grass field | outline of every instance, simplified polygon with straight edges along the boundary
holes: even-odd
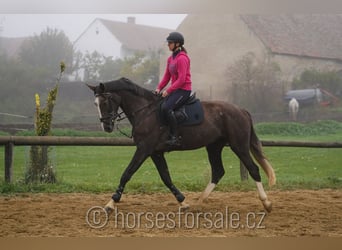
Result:
[[[25,170],[25,163],[28,159],[29,147],[17,146],[14,152],[14,170],[13,174],[14,180],[12,184],[5,184],[3,167],[0,171],[0,193],[24,192],[112,192],[117,186],[121,175],[134,153],[135,147],[119,147],[57,146],[52,148],[52,161],[56,168],[58,184],[46,184],[24,185],[23,181]],[[264,150],[275,170],[277,177],[276,189],[297,189],[342,188],[342,149],[306,148],[272,147],[265,147]],[[171,175],[176,186],[183,191],[202,191],[210,179],[210,169],[205,149],[181,152],[173,152],[166,154]],[[341,123],[330,122],[332,123],[318,123],[315,129],[309,129],[307,125],[301,126],[293,125],[296,132],[289,132],[284,128],[280,130],[279,126],[288,126],[283,124],[269,130],[265,124],[256,127],[261,140],[287,140],[310,141],[342,141],[342,127]],[[164,192],[168,191],[161,181],[157,172],[151,160],[147,160],[126,186],[126,192]],[[223,160],[226,173],[216,189],[225,191],[242,190],[254,190],[254,182],[250,179],[246,182],[240,183],[239,161],[228,147],[223,152]],[[4,163],[4,147],[0,147],[0,163]],[[262,171],[263,182],[267,183],[266,177]]]

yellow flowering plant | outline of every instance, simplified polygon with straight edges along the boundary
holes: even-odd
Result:
[[[48,146],[32,146],[30,152],[30,161],[28,169],[26,173],[25,180],[27,183],[32,182],[37,182],[52,183],[56,182],[56,177],[53,168],[50,163],[48,155]],[[35,93],[35,103],[36,107],[35,118],[35,132],[37,136],[46,136],[50,134],[52,121],[52,116],[58,93],[59,83],[64,72],[66,67],[63,61],[60,64],[60,73],[57,79],[57,82],[54,88],[49,91],[47,99],[47,103],[45,107],[41,107],[40,98],[39,94]]]

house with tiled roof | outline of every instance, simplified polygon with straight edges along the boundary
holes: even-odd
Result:
[[[216,99],[231,100],[230,83],[227,76],[227,68],[232,65],[244,55],[251,52],[260,57],[266,55],[271,60],[279,64],[281,71],[281,79],[284,91],[291,89],[290,83],[294,77],[298,77],[305,69],[314,69],[323,71],[334,70],[342,72],[342,14],[307,14],[273,15],[203,14],[189,14],[177,29],[185,35],[185,44],[192,60],[192,77],[194,88],[202,99]]]
[[[112,57],[112,59],[116,59],[128,57],[139,51],[155,51],[161,49],[165,38],[172,30],[156,27],[137,24],[134,17],[128,17],[126,22],[112,21],[98,18],[93,21],[82,34],[78,37],[74,43],[74,47],[75,51],[81,52],[83,55],[87,53],[92,53],[96,51],[100,54],[106,57]]]
[[[275,54],[284,55],[333,60],[342,62],[342,15],[303,15],[241,15],[241,18],[267,48]]]

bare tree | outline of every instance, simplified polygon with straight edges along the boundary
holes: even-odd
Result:
[[[232,91],[233,102],[254,112],[266,112],[271,110],[280,105],[282,100],[281,93],[280,68],[278,64],[271,61],[269,57],[265,56],[258,58],[256,56],[253,52],[248,52],[239,59],[227,69],[227,75],[232,87],[230,91]]]

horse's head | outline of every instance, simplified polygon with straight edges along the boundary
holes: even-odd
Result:
[[[114,93],[108,92],[106,92],[105,87],[103,83],[101,83],[97,86],[86,85],[94,92],[95,99],[94,103],[98,110],[100,120],[102,128],[104,131],[109,133],[113,131],[114,125],[115,120],[119,117],[118,110],[120,106],[121,102],[121,97],[118,95]]]

